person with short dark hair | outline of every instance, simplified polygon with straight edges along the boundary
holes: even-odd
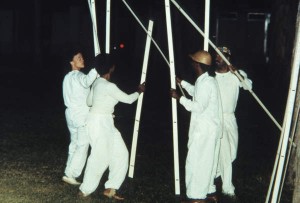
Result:
[[[91,84],[93,83],[96,78],[98,74],[95,69],[91,69],[87,75],[80,71],[85,67],[83,55],[80,50],[76,48],[70,52],[70,57],[69,62],[71,66],[71,71],[66,74],[63,81],[63,95],[64,103],[66,107],[65,113],[67,124],[70,134],[70,142],[68,150],[68,157],[65,170],[64,172],[65,174],[62,179],[63,181],[73,185],[79,185],[80,183],[75,179],[80,176],[86,161],[89,146],[87,138],[86,127],[85,129],[87,115],[89,111],[89,108],[86,104],[86,99],[89,93]]]
[[[215,59],[216,65],[216,79],[218,83],[220,91],[222,104],[223,119],[224,123],[222,131],[222,135],[220,147],[220,151],[218,167],[218,174],[217,176],[221,175],[222,183],[222,193],[226,196],[232,199],[236,199],[235,188],[232,182],[232,164],[235,159],[237,155],[238,141],[238,128],[235,115],[235,111],[239,95],[239,90],[242,86],[244,90],[252,89],[252,81],[247,78],[247,74],[242,70],[237,70],[233,65],[227,65],[221,56],[217,54]],[[229,48],[225,47],[217,47],[227,59],[229,61],[231,56],[231,52]],[[240,81],[234,73],[236,71],[243,77],[244,81]]]
[[[178,83],[193,97],[192,100],[185,97],[180,97],[174,89],[170,93],[173,98],[178,99],[185,109],[191,112],[191,117],[189,130],[188,151],[185,168],[186,170],[185,180],[186,184],[186,194],[188,198],[187,203],[203,203],[207,202],[207,196],[211,191],[210,186],[215,175],[214,171],[216,166],[218,151],[217,144],[221,134],[221,116],[220,97],[216,81],[213,76],[215,75],[214,71],[211,71],[211,55],[206,51],[198,51],[191,55],[192,65],[197,77],[195,85],[193,85],[176,77]]]
[[[130,104],[134,102],[138,99],[140,93],[145,91],[145,87],[144,84],[139,85],[137,91],[131,94],[127,94],[119,89],[114,83],[110,82],[111,77],[115,69],[115,62],[113,57],[109,54],[101,54],[96,57],[96,68],[99,72],[101,76],[93,83],[90,94],[88,96],[87,103],[91,108],[88,117],[87,123],[88,135],[91,147],[91,153],[88,159],[84,175],[83,182],[80,187],[79,196],[82,197],[86,197],[96,190],[99,184],[101,177],[108,167],[109,169],[109,174],[108,179],[105,184],[105,189],[103,193],[106,197],[118,200],[124,200],[117,192],[124,180],[128,169],[128,151],[120,133],[114,124],[113,114],[115,105],[120,102]]]

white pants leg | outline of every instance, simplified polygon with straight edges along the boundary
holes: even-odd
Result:
[[[78,133],[77,132],[77,128],[72,126],[68,125],[68,127],[70,134],[70,143],[68,149],[68,156],[66,164],[65,172],[66,176],[68,174],[70,174],[70,164],[76,149]]]
[[[226,116],[224,120],[225,127],[224,128],[223,136],[221,140],[220,152],[219,163],[219,167],[222,180],[222,187],[223,193],[227,194],[234,195],[234,192],[235,188],[232,182],[232,162],[235,160],[237,151],[238,133],[238,131],[236,121],[234,116]]]
[[[217,138],[216,142],[216,146],[215,151],[213,167],[212,172],[211,178],[210,185],[209,189],[208,194],[215,193],[216,191],[216,187],[214,183],[214,181],[216,177],[217,170],[219,161],[220,147],[220,138]]]
[[[186,161],[186,185],[187,191],[186,191],[188,198],[195,199],[205,199],[208,193],[211,180],[212,173],[215,153],[216,141],[216,135],[213,135],[206,131],[207,132],[201,132],[196,135],[195,134],[189,137],[189,144],[188,153]]]
[[[72,177],[76,178],[79,177],[84,167],[87,157],[89,145],[86,128],[86,126],[83,126],[79,127],[74,130],[75,132],[73,137],[77,137],[77,141],[71,141],[70,148],[69,146],[70,151],[74,151],[71,155],[70,159],[68,159],[68,164],[65,173],[68,177]]]
[[[127,173],[128,167],[128,159],[129,155],[128,151],[119,131],[116,128],[113,137],[112,154],[111,159],[109,163],[109,175],[108,180],[105,184],[105,188],[110,188],[119,189],[125,178]]]
[[[104,172],[108,166],[110,154],[109,148],[110,148],[111,141],[110,139],[111,135],[110,130],[111,132],[111,127],[107,121],[107,118],[104,116],[97,116],[97,114],[89,114],[87,121],[87,127],[89,140],[91,147],[91,152],[88,159],[87,164],[84,175],[83,181],[80,187],[80,190],[87,195],[95,191],[98,186],[102,176]]]
[[[88,134],[90,139],[91,149],[91,153],[88,160],[84,176],[83,182],[80,187],[80,190],[87,195],[95,191],[98,186],[102,176],[105,170],[109,167],[110,169],[109,179],[105,185],[111,186],[115,186],[117,190],[125,178],[128,166],[128,152],[119,132],[115,127],[112,116],[110,115],[89,114],[87,128],[88,126]]]
[[[234,194],[235,187],[233,186],[232,181],[232,164],[230,155],[228,152],[229,148],[227,147],[229,146],[227,142],[226,144],[226,139],[223,137],[221,141],[220,156],[219,167],[222,180],[222,192],[226,194]]]

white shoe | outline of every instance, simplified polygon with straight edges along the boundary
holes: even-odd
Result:
[[[65,176],[63,176],[62,179],[63,181],[69,184],[74,185],[79,185],[82,183],[79,182],[74,178],[69,177]]]

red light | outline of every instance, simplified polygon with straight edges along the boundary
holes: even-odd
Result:
[[[121,49],[124,48],[124,44],[122,42],[119,46]]]

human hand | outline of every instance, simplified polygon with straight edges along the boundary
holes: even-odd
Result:
[[[181,84],[182,79],[181,79],[177,77],[176,78],[176,82],[179,84]]]
[[[228,67],[231,72],[234,72],[238,69],[236,68],[231,64],[229,65],[228,66]]]
[[[179,100],[180,98],[180,97],[175,89],[171,89],[170,91],[170,95],[171,97],[176,99]]]
[[[145,92],[145,82],[141,84],[138,86],[138,91],[136,91],[140,94],[143,92]]]

